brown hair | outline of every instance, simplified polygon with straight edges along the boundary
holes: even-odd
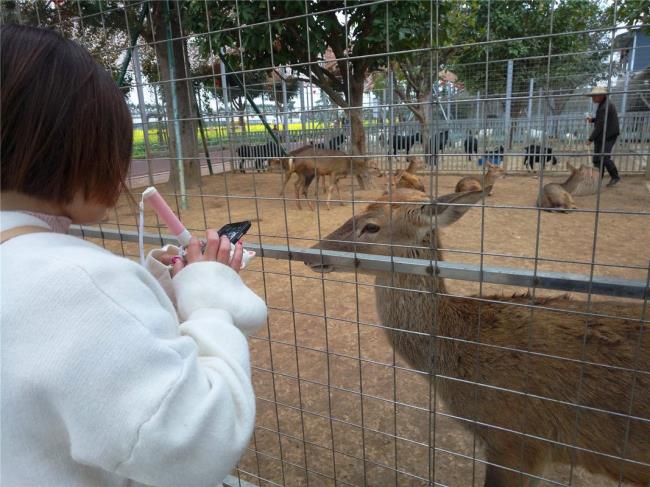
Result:
[[[114,207],[125,182],[130,162],[133,134],[131,117],[122,94],[108,72],[99,65],[83,47],[51,30],[17,25],[3,25],[0,46],[2,54],[0,59],[1,117],[1,190],[15,191],[56,203],[63,204],[69,203],[79,191],[83,191],[84,198]]]

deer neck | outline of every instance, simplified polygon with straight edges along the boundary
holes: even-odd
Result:
[[[497,178],[495,173],[489,172],[488,170],[483,177],[484,184],[482,185],[485,187],[493,185]]]
[[[435,336],[458,336],[458,332],[453,329],[463,324],[462,315],[465,312],[455,299],[448,297],[443,279],[435,275],[418,275],[386,272],[378,275],[376,279],[376,296],[378,313],[383,324],[387,329],[388,337],[395,349],[417,370],[431,371],[433,365],[438,371],[448,370],[456,365],[459,353],[453,340],[431,340]],[[409,255],[402,256],[434,261],[442,260],[441,253],[433,249],[409,249]]]
[[[575,174],[571,174],[567,180],[563,183],[560,185],[569,193],[573,193],[573,191],[575,191],[579,184],[579,179]]]

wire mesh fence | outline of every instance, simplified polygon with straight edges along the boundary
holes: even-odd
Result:
[[[650,480],[650,338],[647,330],[650,271],[650,90],[647,83],[649,47],[645,26],[633,26],[624,4],[566,0],[525,2],[365,1],[40,1],[4,3],[3,19],[56,28],[84,45],[115,73],[134,114],[134,158],[129,178],[132,190],[155,183],[189,229],[196,233],[229,221],[252,220],[246,244],[260,252],[243,279],[269,303],[268,327],[250,339],[258,417],[253,440],[229,482],[260,485],[520,485],[537,479],[543,485],[646,485]],[[592,166],[594,144],[589,143],[596,106],[586,94],[595,84],[607,88],[621,127],[612,157],[623,180],[612,189]],[[137,209],[125,195],[99,228],[79,228],[77,233],[127,257],[136,258]],[[163,226],[147,211],[144,222],[149,248],[170,240]],[[463,176],[473,176],[468,192],[456,192]],[[543,210],[555,187],[560,200]],[[291,176],[296,194],[284,191]],[[314,209],[296,207],[305,198]],[[568,183],[574,173],[584,185]]]
[[[448,138],[440,153],[439,170],[443,172],[455,171],[480,172],[481,168],[477,161],[488,151],[494,150],[500,146],[508,147],[505,165],[509,171],[524,171],[525,149],[531,145],[540,145],[545,134],[548,138],[545,143],[560,159],[559,164],[547,169],[562,172],[567,171],[566,161],[573,164],[592,164],[587,140],[591,128],[585,123],[583,114],[542,118],[533,117],[512,119],[510,130],[506,129],[503,120],[493,119],[478,121],[474,119],[454,119],[438,123],[441,132],[448,131]],[[228,135],[227,130],[217,125],[209,129],[208,141],[214,160],[229,163],[236,159],[248,170],[267,169],[268,158],[280,156],[279,149],[264,149],[269,137],[263,132],[244,132]],[[401,166],[399,160],[388,161],[388,155],[421,154],[426,151],[419,140],[414,139],[421,131],[418,123],[392,124],[392,136],[386,124],[378,124],[376,120],[371,119],[366,122],[365,131],[367,153],[376,156],[382,171]],[[619,170],[623,173],[645,173],[647,166],[646,148],[650,140],[650,115],[646,112],[624,114],[619,120],[623,136],[617,145],[615,153]],[[285,147],[291,151],[308,144],[321,145],[325,147],[346,150],[350,147],[345,129],[333,128],[288,129]],[[250,147],[250,156],[241,162],[237,150],[241,146]],[[474,138],[477,142],[475,152],[466,152],[467,141]],[[164,178],[169,170],[169,162],[165,162],[160,177]],[[146,167],[146,159],[136,159],[134,164]],[[415,141],[408,149],[403,141],[411,138]],[[393,135],[401,138],[400,143],[393,144]],[[234,146],[234,152],[228,148],[229,141]],[[165,145],[159,145],[159,149],[165,149]]]

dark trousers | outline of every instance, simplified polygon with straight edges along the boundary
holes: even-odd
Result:
[[[618,171],[611,157],[612,150],[616,142],[616,138],[604,140],[604,145],[602,140],[598,140],[594,141],[594,155],[592,161],[593,165],[600,168],[602,178],[603,175],[606,168],[611,178],[615,179],[619,177]]]

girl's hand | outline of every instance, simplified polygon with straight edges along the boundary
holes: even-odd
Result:
[[[243,249],[243,244],[241,240],[236,243],[232,260],[229,264],[230,256],[230,242],[226,236],[219,237],[218,233],[214,230],[206,230],[206,245],[205,250],[202,254],[199,239],[192,237],[186,251],[186,264],[180,256],[165,254],[158,259],[164,264],[172,266],[171,275],[173,277],[187,265],[203,261],[215,261],[231,267],[235,272],[239,272],[242,263]]]

